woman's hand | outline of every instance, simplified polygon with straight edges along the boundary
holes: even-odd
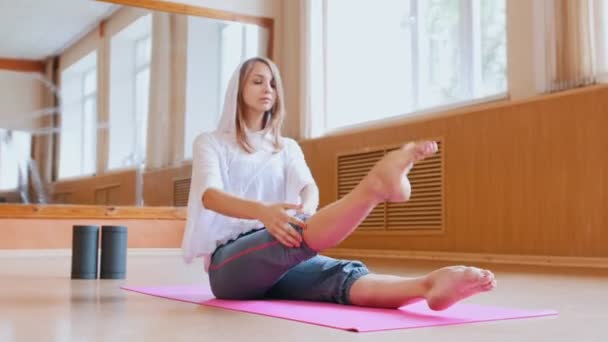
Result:
[[[304,230],[306,227],[306,223],[295,217],[289,215],[286,210],[293,209],[301,211],[302,207],[301,205],[297,205],[285,203],[278,203],[274,204],[263,204],[256,218],[263,223],[270,234],[287,247],[299,247],[302,241],[302,237],[289,223],[302,227]]]

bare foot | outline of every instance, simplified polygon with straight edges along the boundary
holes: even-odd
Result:
[[[474,267],[458,266],[445,267],[432,272],[427,277],[429,288],[426,297],[429,308],[433,310],[443,310],[464,299],[477,293],[489,291],[496,287],[496,280],[492,272]]]
[[[368,186],[377,198],[379,202],[386,200],[393,202],[403,202],[409,200],[411,193],[411,186],[407,175],[415,163],[437,152],[438,148],[437,143],[432,141],[425,141],[423,142],[409,143],[405,145],[400,149],[390,152],[379,161],[371,170],[362,183]]]

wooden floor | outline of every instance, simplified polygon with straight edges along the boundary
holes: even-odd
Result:
[[[467,302],[535,309],[555,309],[560,312],[559,316],[452,326],[368,333],[355,333],[268,317],[224,310],[152,297],[120,290],[119,286],[124,283],[144,285],[191,284],[205,281],[199,264],[185,266],[176,251],[152,251],[130,253],[128,261],[128,277],[126,281],[69,280],[70,258],[67,252],[37,254],[0,251],[0,341],[195,341],[333,341],[480,341],[608,341],[608,270],[592,270],[530,267],[498,265],[490,266],[496,273],[499,283],[498,290],[472,298]],[[373,271],[409,275],[421,274],[444,264],[414,261],[365,260]]]

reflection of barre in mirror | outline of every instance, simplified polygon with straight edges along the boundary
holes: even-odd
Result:
[[[31,156],[31,143],[32,137],[46,133],[46,128],[28,128],[29,123],[51,116],[58,112],[58,107],[50,106],[43,108],[37,108],[31,104],[23,105],[16,98],[13,105],[4,101],[3,111],[16,111],[12,113],[1,113],[4,120],[0,129],[0,192],[10,189],[15,190],[17,196],[13,199],[23,203],[32,203],[48,204],[48,198],[47,185],[43,184],[37,165]],[[59,96],[58,89],[51,80],[38,73],[3,71],[5,79],[13,81],[17,87],[22,83],[26,83],[33,87],[38,87],[44,89],[54,96]],[[8,202],[12,199],[0,195],[0,202]],[[25,109],[29,112],[17,112]]]
[[[0,128],[0,192],[9,189],[16,189],[18,194],[18,200],[23,203],[31,203],[48,204],[48,188],[49,184],[45,184],[41,178],[38,166],[31,155],[31,142],[34,137],[47,135],[59,132],[59,129],[53,129],[52,127],[26,128],[30,122],[40,121],[59,113],[59,108],[55,106],[50,106],[45,108],[35,109],[25,113],[2,113],[10,118],[2,124],[6,126],[22,128],[18,129],[12,129]],[[59,90],[52,81],[38,73],[20,73],[8,71],[13,80],[21,78],[21,82],[27,82],[45,89],[53,97],[59,99]],[[0,196],[0,202],[7,202],[7,198]]]
[[[2,137],[0,156],[0,201],[13,203],[184,206],[177,183],[188,181],[194,138],[199,134],[216,128],[225,89],[232,71],[242,60],[254,56],[272,56],[273,19],[217,11],[209,17],[163,12],[99,2],[87,4],[88,17],[79,23],[70,23],[51,46],[28,47],[26,37],[15,37],[14,45],[23,45],[23,53],[11,55],[0,48],[0,87],[13,82],[16,96],[0,95],[0,102],[15,101],[14,105],[0,107],[0,126]],[[37,65],[35,69],[12,70],[1,63],[4,57]],[[166,191],[156,191],[160,181]],[[22,36],[35,33],[21,32]]]

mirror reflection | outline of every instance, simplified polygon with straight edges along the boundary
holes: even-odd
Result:
[[[61,28],[50,18],[48,24],[36,23],[37,30],[15,30],[13,35],[0,43],[0,202],[7,203],[185,206],[188,193],[193,141],[198,134],[213,130],[217,125],[229,77],[242,60],[255,56],[271,56],[272,21],[268,19],[233,21],[147,10],[97,2],[81,2],[74,0],[60,0],[82,9],[86,14]],[[56,14],[49,3],[38,1],[39,11],[46,11],[50,17]],[[19,14],[2,12],[1,19],[15,17]]]

